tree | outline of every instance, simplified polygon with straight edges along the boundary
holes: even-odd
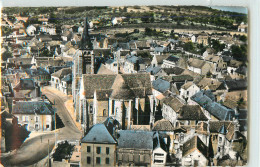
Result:
[[[11,52],[9,50],[5,51],[2,55],[2,60],[5,61],[9,58],[12,58],[13,57]]]
[[[185,51],[189,51],[190,52],[194,50],[194,46],[192,42],[188,42],[186,43],[185,43],[183,48]]]
[[[74,145],[69,144],[68,141],[63,142],[65,143],[59,143],[57,148],[54,153],[53,156],[54,161],[62,161],[62,159],[69,159],[72,154],[74,146]]]
[[[247,37],[244,35],[243,35],[239,37],[239,40],[243,42],[246,42],[247,41]]]
[[[236,45],[232,45],[231,48],[231,55],[232,55],[234,59],[241,61],[247,61],[247,45],[242,45],[240,46]]]

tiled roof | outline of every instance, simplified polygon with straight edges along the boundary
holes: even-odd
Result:
[[[179,112],[178,120],[192,120],[203,121],[207,121],[208,119],[204,113],[201,109],[202,108],[198,105],[186,105],[182,106]]]
[[[117,74],[85,74],[83,75],[83,79],[85,94],[86,98],[93,98],[94,92],[95,90],[110,89],[111,89],[115,81]],[[146,95],[151,95],[152,93],[150,78],[150,75],[148,74],[120,74],[125,82],[131,90],[135,93],[136,93],[135,89],[143,89],[142,93],[143,92],[145,92]],[[138,96],[138,94],[140,93],[136,92],[139,93],[134,96]],[[145,87],[145,91],[144,89]]]
[[[163,98],[163,103],[171,107],[175,112],[179,112],[179,111],[184,104],[181,102],[181,100],[176,97],[169,97],[164,99]]]
[[[71,68],[64,68],[52,74],[52,76],[57,77],[61,79],[68,75],[69,74],[73,73],[72,72]]]
[[[164,119],[160,119],[162,120],[159,120],[154,123],[153,130],[156,131],[173,131],[174,129],[173,125],[172,124],[169,120]]]
[[[182,153],[183,157],[191,153],[196,150],[197,150],[205,156],[206,159],[208,156],[208,149],[206,145],[202,142],[198,136],[195,136],[183,144],[183,151]]]

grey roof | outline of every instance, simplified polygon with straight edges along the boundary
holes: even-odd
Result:
[[[113,59],[109,59],[104,63],[108,64],[112,64],[115,60]]]
[[[81,142],[84,143],[95,143],[116,144],[117,142],[114,138],[110,133],[105,125],[103,123],[101,124],[96,124],[93,126],[91,128],[86,135],[82,140]]]
[[[51,104],[46,102],[40,101],[18,101],[14,103],[13,110],[12,109],[13,114],[31,114],[48,115],[52,115],[54,114],[54,110],[51,105]]]
[[[146,72],[151,73],[151,75],[157,74],[161,69],[160,67],[148,67],[146,70]]]
[[[226,107],[214,101],[209,97],[205,94],[204,95],[204,91],[202,90],[191,97],[191,99],[198,103],[201,106],[206,110],[212,115],[218,119],[221,120],[233,120],[233,118],[235,115],[235,114],[234,110],[226,108]]]
[[[119,133],[119,138],[117,139],[118,143],[118,148],[142,149],[149,150],[153,150],[153,132],[143,131],[124,130],[123,130],[121,130],[117,133]]]
[[[154,81],[152,83],[153,88],[162,93],[163,93],[168,90],[170,89],[170,82],[164,80],[159,78],[160,79],[157,79]]]
[[[165,60],[172,62],[178,62],[179,60],[179,58],[175,56],[172,55],[170,56]]]
[[[167,75],[173,74],[177,75],[181,75],[179,74],[183,73],[184,69],[183,69],[179,67],[176,67],[172,68],[165,68],[161,69],[166,73],[167,73]]]
[[[241,67],[237,68],[235,72],[239,74],[246,75],[247,73],[247,67],[245,66],[239,66]]]
[[[144,64],[144,60],[142,58],[135,56],[130,55],[126,57],[126,61],[127,61],[134,64],[138,63],[139,60],[139,64]]]
[[[31,77],[35,77],[40,75],[49,76],[51,75],[44,69],[40,67],[39,68],[33,69],[25,69],[25,72]]]
[[[246,90],[247,88],[247,81],[245,80],[226,80],[225,83],[229,90],[229,91],[240,90]]]
[[[21,79],[23,78],[21,78],[19,83],[14,87],[14,89],[25,90],[30,90],[35,89],[35,85],[36,87],[34,80],[30,78]]]
[[[63,81],[67,82],[68,83],[72,83],[72,74],[69,74],[65,76],[62,80]]]
[[[57,77],[61,79],[65,77],[67,75],[72,73],[72,72],[71,68],[64,68],[52,74],[52,76]]]

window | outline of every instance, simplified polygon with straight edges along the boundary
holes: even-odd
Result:
[[[103,116],[107,116],[106,111],[106,109],[104,109],[103,112]]]
[[[101,158],[100,157],[96,157],[96,164],[101,164]]]
[[[222,137],[219,137],[219,143],[223,142],[222,141]]]
[[[35,118],[35,122],[39,122],[39,117],[37,115]]]
[[[99,154],[100,154],[101,150],[101,147],[97,147],[96,149],[96,153]]]
[[[91,152],[91,147],[89,146],[87,146],[87,152]]]
[[[37,124],[35,124],[35,130],[39,130],[39,125]]]
[[[54,78],[52,78],[52,81],[54,81]]]
[[[109,150],[110,151],[108,146],[107,148],[106,146],[106,154],[109,154]]]
[[[90,113],[93,113],[93,107],[94,106],[90,105]]]
[[[29,118],[28,120],[28,116],[23,116],[23,120],[24,122],[28,122]]]
[[[109,158],[106,158],[106,164],[109,164]]]
[[[91,164],[91,157],[87,157],[87,164]]]

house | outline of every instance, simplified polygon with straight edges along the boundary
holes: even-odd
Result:
[[[40,87],[35,83],[33,79],[29,78],[25,78],[25,79],[20,78],[20,80],[13,88],[14,99],[15,98],[34,98],[42,96],[40,95]]]
[[[36,32],[36,27],[33,25],[31,25],[27,27],[26,30],[27,34],[30,36],[34,36]]]
[[[61,88],[60,88],[64,94],[68,95],[72,95],[72,74],[69,74],[67,75],[63,78],[61,80]]]
[[[215,98],[211,91],[210,90],[206,91],[202,90],[200,91],[191,97],[191,101],[192,100],[198,104],[203,108],[205,113],[208,118],[209,116],[212,120],[229,121],[230,121],[234,119],[235,117],[235,111],[224,106],[216,102],[215,103]]]
[[[204,34],[202,34],[198,36],[197,39],[197,43],[202,44],[205,46],[209,45],[208,44],[208,37],[209,39],[208,35]]]
[[[161,137],[157,131],[155,135],[154,133],[153,146],[154,144],[153,148],[152,165],[153,166],[164,166],[166,163],[167,159],[167,155],[168,149],[165,142],[164,138]]]
[[[170,67],[172,68],[160,68],[160,72],[159,70],[156,74],[157,77],[172,76],[176,76],[182,74],[184,71],[185,70],[179,67],[172,67],[174,68]]]
[[[238,26],[238,31],[241,32],[247,33],[248,25],[243,22]]]
[[[156,66],[161,67],[162,63],[163,65],[163,60],[169,57],[169,55],[168,54],[164,54],[160,55],[161,54],[157,55],[159,54],[154,54],[153,57],[151,64],[152,67],[158,67]]]
[[[161,120],[156,121],[153,126],[152,130],[158,132],[161,138],[163,138],[164,142],[166,145],[166,147],[169,153],[174,153],[174,129],[175,129],[171,122],[169,120],[165,119],[161,119]]]
[[[169,97],[164,99],[163,98],[162,105],[162,117],[165,119],[170,121],[175,128],[176,126],[178,114],[181,108],[184,104],[184,102],[180,99],[177,97]]]
[[[232,61],[231,59],[227,67],[227,69],[228,73],[232,75],[233,74],[234,74],[237,69],[243,64],[243,62],[235,60],[232,59]]]
[[[245,141],[245,137],[238,131],[238,127],[239,127],[238,123],[233,121],[210,121],[209,124],[209,128],[211,144],[213,151],[214,155],[214,159],[221,159],[223,156],[228,155],[230,156],[230,159],[237,159],[237,154],[239,149],[240,151],[244,147],[241,141]],[[241,140],[240,141],[240,142],[237,141]]]
[[[116,155],[117,141],[113,136],[106,126],[102,123],[94,125],[88,130],[88,131],[81,141],[81,166],[101,166],[99,167],[106,166],[115,166],[116,164]]]
[[[226,88],[228,92],[235,91],[247,90],[247,80],[243,80],[245,79],[241,80],[228,80],[224,81],[225,85]]]
[[[209,119],[204,113],[199,105],[184,105],[180,108],[177,119],[181,127],[182,125],[186,126],[195,127],[200,122],[207,122]]]
[[[113,59],[110,59],[105,62],[105,67],[110,70],[114,72],[114,73],[118,73],[119,71],[118,62]]]
[[[188,69],[196,73],[203,75],[205,75],[210,72],[213,73],[214,73],[213,68],[214,70],[213,65],[214,64],[211,64],[205,61],[198,59],[194,58],[190,58],[187,63],[188,65]]]
[[[209,55],[206,57],[205,56],[205,61],[213,63],[214,67],[214,71],[219,72],[221,72],[225,70],[226,72],[227,68],[227,64],[228,63],[224,62],[223,58],[219,56]]]
[[[151,132],[147,131],[141,131],[125,130],[121,130],[117,132],[119,137],[117,139],[118,143],[117,150],[117,165],[120,166],[131,166],[129,165],[138,166],[153,166],[164,165],[166,162],[166,157],[167,153],[165,150],[165,144],[158,135],[158,133]]]
[[[179,58],[175,56],[171,55],[173,56],[170,56],[167,58],[163,60],[162,68],[171,68],[176,67],[179,60]]]
[[[153,112],[152,101],[152,89],[151,87],[150,74],[141,73],[139,74],[83,74],[81,82],[80,95],[79,93],[80,99],[80,105],[79,113],[74,113],[79,116],[79,120],[82,124],[83,128],[87,128],[91,125],[102,122],[109,116],[118,121],[122,127],[122,129],[131,129],[131,125],[139,125],[137,124],[149,125],[152,120],[152,115],[149,115]]]
[[[60,90],[60,91],[64,92],[63,90],[62,79],[64,78],[68,75],[72,73],[72,72],[71,68],[64,68],[56,72],[51,75],[51,86]],[[67,79],[69,79],[68,77]]]
[[[40,67],[38,67],[33,66],[29,69],[26,69],[24,70],[27,76],[27,78],[30,78],[34,79],[34,80],[39,86],[46,85],[48,84],[51,78],[49,73],[44,69]]]
[[[214,55],[215,51],[213,48],[209,47],[210,48],[207,48],[205,52],[202,54],[202,58],[204,59],[208,56],[210,55]]]
[[[160,94],[165,92],[170,89],[170,82],[167,81],[160,78],[156,79],[156,80],[152,82],[153,92],[154,96],[156,96]]]
[[[183,144],[182,161],[182,165],[185,166],[207,166],[209,161],[208,156],[208,147],[202,142],[198,136],[195,136]]]
[[[129,55],[128,57],[127,55],[124,65],[124,72],[127,73],[136,73],[140,71],[144,71],[146,67],[146,66],[142,58],[135,56],[133,56]]]
[[[18,120],[18,124],[22,125],[29,131],[50,131],[54,128],[52,126],[54,118],[53,120],[53,118],[55,110],[52,107],[50,103],[42,101],[16,101],[13,103],[12,110],[12,114],[16,116]]]
[[[195,94],[200,91],[200,89],[197,85],[190,81],[191,82],[186,82],[185,84],[181,86],[180,93],[180,97],[181,97],[187,101],[187,102],[191,100],[189,99]]]

